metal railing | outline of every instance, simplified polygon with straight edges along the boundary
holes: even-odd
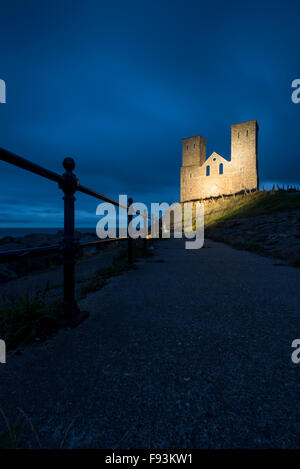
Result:
[[[64,317],[61,323],[70,326],[75,326],[85,318],[88,314],[79,310],[75,295],[75,257],[78,249],[92,246],[107,242],[113,242],[127,240],[128,250],[128,262],[130,265],[133,261],[133,240],[127,233],[127,237],[122,237],[111,239],[104,239],[90,242],[78,243],[75,238],[75,192],[80,192],[127,210],[128,222],[128,227],[132,219],[132,213],[141,214],[132,208],[133,199],[128,198],[128,206],[120,204],[120,203],[84,186],[80,185],[76,176],[73,172],[75,165],[73,158],[65,158],[63,161],[64,173],[60,175],[28,160],[14,154],[4,149],[0,148],[0,160],[1,160],[57,183],[64,194],[63,198],[64,202],[64,227],[62,243],[58,244],[34,248],[6,251],[0,252],[0,262],[5,262],[11,260],[15,260],[58,252],[62,251],[63,257],[64,276],[63,287],[63,305]],[[144,249],[146,249],[146,239],[144,239]]]

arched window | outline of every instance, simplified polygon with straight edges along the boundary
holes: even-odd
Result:
[[[206,176],[209,176],[210,174],[210,166],[208,166],[210,165],[206,166]]]
[[[220,163],[219,168],[219,174],[223,174],[223,163]]]

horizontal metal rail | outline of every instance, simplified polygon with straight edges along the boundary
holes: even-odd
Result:
[[[61,184],[63,180],[62,176],[54,172],[44,168],[43,167],[32,162],[28,160],[18,156],[13,153],[6,150],[0,147],[0,159],[6,162],[31,172],[48,179]]]
[[[38,175],[58,183],[62,184],[64,180],[62,176],[54,172],[32,162],[13,153],[2,148],[0,148],[0,158],[1,160]],[[116,201],[97,192],[82,185],[77,182],[76,191],[83,193],[90,196],[107,202],[124,209],[128,210],[129,206],[123,205]],[[133,209],[134,214],[141,214],[141,212]],[[149,215],[147,219],[152,219]]]
[[[78,191],[91,196],[98,199],[108,202],[116,206],[118,206],[127,210],[128,210],[128,206],[121,204],[118,202],[103,195],[98,193],[95,191],[85,187],[79,184],[77,187],[77,191]]]
[[[56,252],[62,252],[63,256],[64,272],[64,294],[63,307],[65,315],[64,323],[71,326],[76,325],[87,316],[88,313],[79,311],[75,297],[75,260],[77,249],[98,245],[102,243],[122,241],[127,239],[128,245],[128,262],[133,263],[133,241],[130,236],[118,238],[93,241],[79,243],[75,238],[75,200],[74,193],[77,191],[125,209],[128,213],[128,226],[132,220],[132,215],[136,214],[144,216],[146,225],[146,218],[152,219],[150,216],[146,217],[139,211],[134,209],[132,199],[128,198],[128,206],[122,204],[97,192],[79,184],[77,177],[73,172],[75,165],[73,158],[64,158],[63,165],[65,172],[62,176],[58,174],[4,149],[0,147],[0,160],[4,161],[25,170],[57,183],[64,194],[64,234],[62,242],[58,244],[33,248],[26,248],[18,250],[4,251],[0,251],[0,262],[15,260],[41,255],[45,255]],[[144,243],[145,250],[147,242],[145,238]]]
[[[28,171],[58,183],[61,184],[65,181],[62,176],[54,172],[32,162],[13,153],[2,148],[0,148],[0,158],[1,160]],[[80,192],[84,193],[98,199],[109,202],[124,209],[128,210],[128,206],[122,204],[112,199],[100,194],[93,190],[81,185],[77,183],[76,190]]]
[[[123,241],[128,240],[128,237],[121,237],[117,238],[111,238],[103,239],[95,241],[91,241],[82,243],[79,244],[79,247],[88,247],[98,245],[102,243],[107,243],[112,242]]]
[[[0,262],[3,262],[13,260],[17,260],[21,258],[35,257],[35,256],[51,254],[52,253],[59,252],[63,249],[61,244],[56,244],[54,245],[49,245],[40,247],[32,248],[27,248],[16,250],[0,251]],[[78,247],[81,248],[96,246],[105,243],[124,241],[128,239],[128,237],[122,237],[118,238],[111,238],[103,239],[81,243],[78,243]]]
[[[112,204],[121,208],[123,208],[128,211],[129,206],[123,205],[116,201],[94,191],[79,184],[78,183],[77,190],[78,191],[91,196]],[[142,214],[139,210],[135,210],[133,207],[133,212],[138,215],[142,215]],[[151,220],[151,216],[147,216],[147,218]]]
[[[42,255],[50,254],[55,252],[59,252],[61,249],[61,245],[57,244],[53,245],[52,245],[34,248],[26,248],[18,250],[14,250],[2,251],[0,253],[0,262],[3,262],[11,260],[17,260],[21,258],[28,257],[32,257]]]

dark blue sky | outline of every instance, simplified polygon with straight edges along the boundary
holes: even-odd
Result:
[[[226,157],[230,155],[230,124],[257,118],[260,127],[259,140],[259,167],[261,183],[272,182],[300,183],[300,106],[291,102],[291,81],[300,77],[299,19],[300,3],[295,1],[275,2],[220,2],[145,0],[133,1],[49,0],[5,2],[1,0],[1,48],[0,77],[7,82],[7,104],[0,104],[0,145],[60,173],[64,156],[75,157],[80,182],[108,196],[116,197],[125,192],[139,201],[179,201],[179,179],[181,160],[181,138],[200,133],[208,142],[207,154],[216,151]],[[59,226],[62,222],[62,200],[55,184],[0,162],[0,226]],[[97,201],[77,194],[77,225],[94,226]]]

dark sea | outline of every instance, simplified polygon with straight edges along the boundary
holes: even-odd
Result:
[[[18,237],[22,237],[27,235],[30,234],[55,234],[59,231],[63,231],[63,228],[0,228],[0,239],[6,236]],[[82,233],[91,233],[96,234],[96,230],[95,227],[91,228],[82,228],[78,227],[75,231],[79,231]]]

